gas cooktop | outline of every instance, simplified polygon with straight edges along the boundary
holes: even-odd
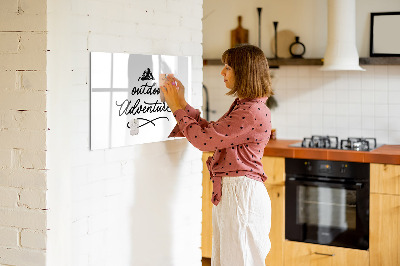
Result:
[[[313,148],[336,149],[345,150],[366,151],[370,151],[382,145],[377,145],[376,138],[351,137],[339,141],[339,138],[336,136],[322,136],[314,135],[310,137],[305,137],[302,142],[297,143],[288,145],[292,147]]]

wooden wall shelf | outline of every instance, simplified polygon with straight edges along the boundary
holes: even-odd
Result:
[[[366,58],[360,58],[360,61],[359,61],[361,65],[400,65],[400,57],[368,57]]]
[[[277,59],[273,58],[269,58],[268,61],[271,68],[276,68],[280,66],[297,65],[323,65],[323,58],[279,58]],[[368,57],[359,59],[360,65],[400,65],[400,57]],[[222,65],[221,59],[203,59],[203,66],[210,65],[208,66],[217,65]]]

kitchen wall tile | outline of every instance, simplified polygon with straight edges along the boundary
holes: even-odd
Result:
[[[308,136],[313,135],[326,135],[326,133],[322,127],[313,128],[315,127],[313,127],[311,131],[311,134]]]
[[[345,129],[347,130],[349,125],[348,124],[349,119],[348,118],[347,116],[337,116],[336,123],[336,127],[339,129],[343,129],[341,130]]]
[[[336,136],[339,138],[339,142],[338,144],[340,147],[340,140],[343,139],[347,139],[349,135],[349,129],[347,128],[337,128],[336,132]]]
[[[312,132],[311,134],[312,131],[310,127],[299,127],[298,126],[297,131],[296,133],[302,136],[311,136]]]
[[[361,109],[363,118],[365,116],[374,116],[374,105],[372,104],[362,104]]]
[[[298,83],[298,88],[310,89],[310,83],[311,85],[310,78],[308,77],[300,76],[299,74]]]
[[[333,128],[335,128],[337,116],[333,115],[324,115],[323,125],[324,129],[329,130]],[[328,130],[326,134],[332,134]]]
[[[350,103],[361,103],[362,99],[362,90],[349,90],[348,94],[348,98]]]
[[[388,72],[388,68],[387,65],[378,65],[374,66],[374,77],[377,78],[385,78],[386,80]]]
[[[388,81],[388,89],[391,90],[396,91],[400,90],[400,74],[395,75],[389,76]]]
[[[361,92],[362,103],[364,104],[373,103],[374,103],[374,91],[372,90],[367,90],[363,89]]]
[[[394,65],[396,66],[392,66],[388,67],[388,76],[395,76],[400,77],[400,65]]]
[[[389,137],[388,130],[375,130],[374,134],[375,134],[374,136],[377,140],[378,145],[381,144],[388,143],[389,139]]]
[[[286,87],[289,89],[294,89],[299,87],[298,84],[298,78],[296,77],[287,77],[286,80]]]
[[[400,117],[389,117],[389,130],[392,131],[400,131]]]
[[[297,77],[298,75],[298,67],[296,66],[287,66],[286,68],[285,77]]]
[[[282,77],[286,76],[287,68],[283,67],[285,68],[274,69],[270,69],[270,75],[273,76],[282,76]]]
[[[321,71],[320,68],[322,67],[318,66],[311,66],[307,68],[311,69],[310,70],[310,74],[311,78],[318,77],[322,78],[324,75],[324,71]]]
[[[323,112],[324,116],[329,115],[335,115],[336,113],[336,107],[335,103],[325,103],[323,107]]]
[[[361,129],[362,127],[362,122],[359,116],[355,116],[349,115],[351,116],[348,116],[349,129]]]
[[[349,85],[348,71],[341,71],[336,74],[336,85],[335,85],[338,90],[347,90]]]
[[[335,78],[335,71],[320,71],[323,73],[323,77],[326,78]]]
[[[297,127],[302,125],[301,121],[299,121],[299,117],[301,117],[296,113],[295,113],[291,114],[291,115],[287,117],[287,122],[289,126]]]
[[[359,103],[353,103],[349,104],[349,115],[354,116],[361,116],[362,110],[362,105]]]
[[[357,137],[362,136],[362,132],[361,128],[349,128],[349,132],[348,137]]]
[[[381,137],[383,142],[393,144],[394,137],[389,137],[389,133],[385,134],[385,131],[389,132],[389,125],[385,125],[386,121],[391,124],[391,118],[400,118],[400,66],[382,66],[366,65],[366,72],[358,71],[342,71],[334,72],[320,71],[318,66],[282,66],[278,69],[270,70],[275,76],[273,84],[279,107],[272,112],[273,122],[279,133],[279,138],[293,138],[300,139],[309,135],[302,135],[299,131],[322,135],[344,134],[348,133],[348,136],[360,136],[367,133]],[[392,126],[391,131],[395,132],[400,131]],[[217,105],[221,104],[222,98],[218,98]]]
[[[305,89],[299,88],[299,102],[304,103],[310,104],[312,100],[312,97],[313,91],[308,88],[309,89]]]
[[[367,77],[372,76],[374,75],[375,65],[363,65],[362,68],[366,70],[365,71],[361,71],[358,73],[360,73],[362,77]],[[357,72],[359,71],[354,71]]]
[[[273,77],[271,81],[272,85],[272,89],[274,90],[275,93],[278,90],[286,89],[287,85],[286,87],[286,79],[279,76],[275,76],[277,77]]]
[[[375,78],[374,81],[374,87],[375,91],[386,91],[388,88],[388,79],[386,78],[378,77],[380,78]]]
[[[361,135],[359,136],[366,138],[370,138],[374,137],[374,130],[370,129],[362,129]]]
[[[312,70],[312,68],[308,67],[298,67],[297,74],[298,77],[301,77],[309,79],[311,75],[310,74]]]
[[[389,117],[400,117],[400,104],[395,105],[393,104],[389,104],[388,107],[388,113]]]
[[[387,117],[375,117],[375,122],[374,126],[376,130],[384,130],[388,131],[389,127],[389,118]]]
[[[315,87],[312,91],[311,100],[312,103],[316,102],[318,103],[322,103],[323,97],[323,90],[316,88]]]
[[[333,84],[325,84],[323,88],[323,101],[326,103],[330,102],[333,103],[336,101],[336,92],[334,86],[331,85]]]
[[[339,116],[347,116],[349,112],[349,105],[345,103],[336,103],[336,114]]]
[[[375,116],[378,117],[388,117],[389,111],[388,111],[389,109],[387,104],[376,104],[375,107]]]
[[[337,90],[336,95],[336,102],[339,103],[344,103],[348,104],[350,101],[349,96],[349,92],[348,90],[344,90],[340,89],[341,90]]]
[[[363,75],[361,81],[361,86],[362,90],[373,90],[374,88],[374,79],[372,75],[371,76],[369,75]]]
[[[318,89],[322,87],[324,83],[323,77],[314,77],[312,76],[310,80],[311,81],[310,83],[310,87],[314,90]]]
[[[375,120],[373,116],[363,116],[362,119],[362,127],[363,131],[364,129],[373,130],[375,125]]]
[[[321,129],[323,128],[323,124],[324,116],[320,113],[315,113],[311,115],[311,125],[313,129]]]
[[[399,104],[400,106],[400,89],[396,91],[390,90],[388,93],[388,103],[391,104]]]
[[[374,102],[377,104],[384,104],[388,102],[388,92],[386,91],[376,91],[375,89],[374,98]]]
[[[348,79],[349,86],[348,84],[349,90],[360,90],[361,88],[361,72],[359,71],[349,71],[348,74]]]
[[[310,112],[311,114],[312,105],[307,102],[303,103],[299,103],[298,114],[302,115],[309,116]]]
[[[396,144],[400,143],[400,131],[389,131],[389,139],[387,143],[391,143]]]

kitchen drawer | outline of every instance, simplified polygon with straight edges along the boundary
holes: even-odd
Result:
[[[349,266],[364,266],[369,265],[369,253],[368,251],[345,248],[321,245],[289,241],[285,240],[285,249],[284,253],[285,261],[284,265],[287,266]]]

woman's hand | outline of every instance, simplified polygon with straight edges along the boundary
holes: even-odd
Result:
[[[181,96],[179,84],[183,85],[179,82],[178,82],[171,78],[167,78],[166,82],[165,82],[164,86],[160,87],[164,95],[166,101],[169,107],[173,113],[178,109],[182,109],[186,106],[182,106],[181,101],[182,103],[182,98]]]
[[[185,99],[185,89],[181,81],[174,77],[172,77],[172,80],[175,81],[178,86],[178,95],[180,103],[180,105],[184,108],[186,107],[187,103]]]

